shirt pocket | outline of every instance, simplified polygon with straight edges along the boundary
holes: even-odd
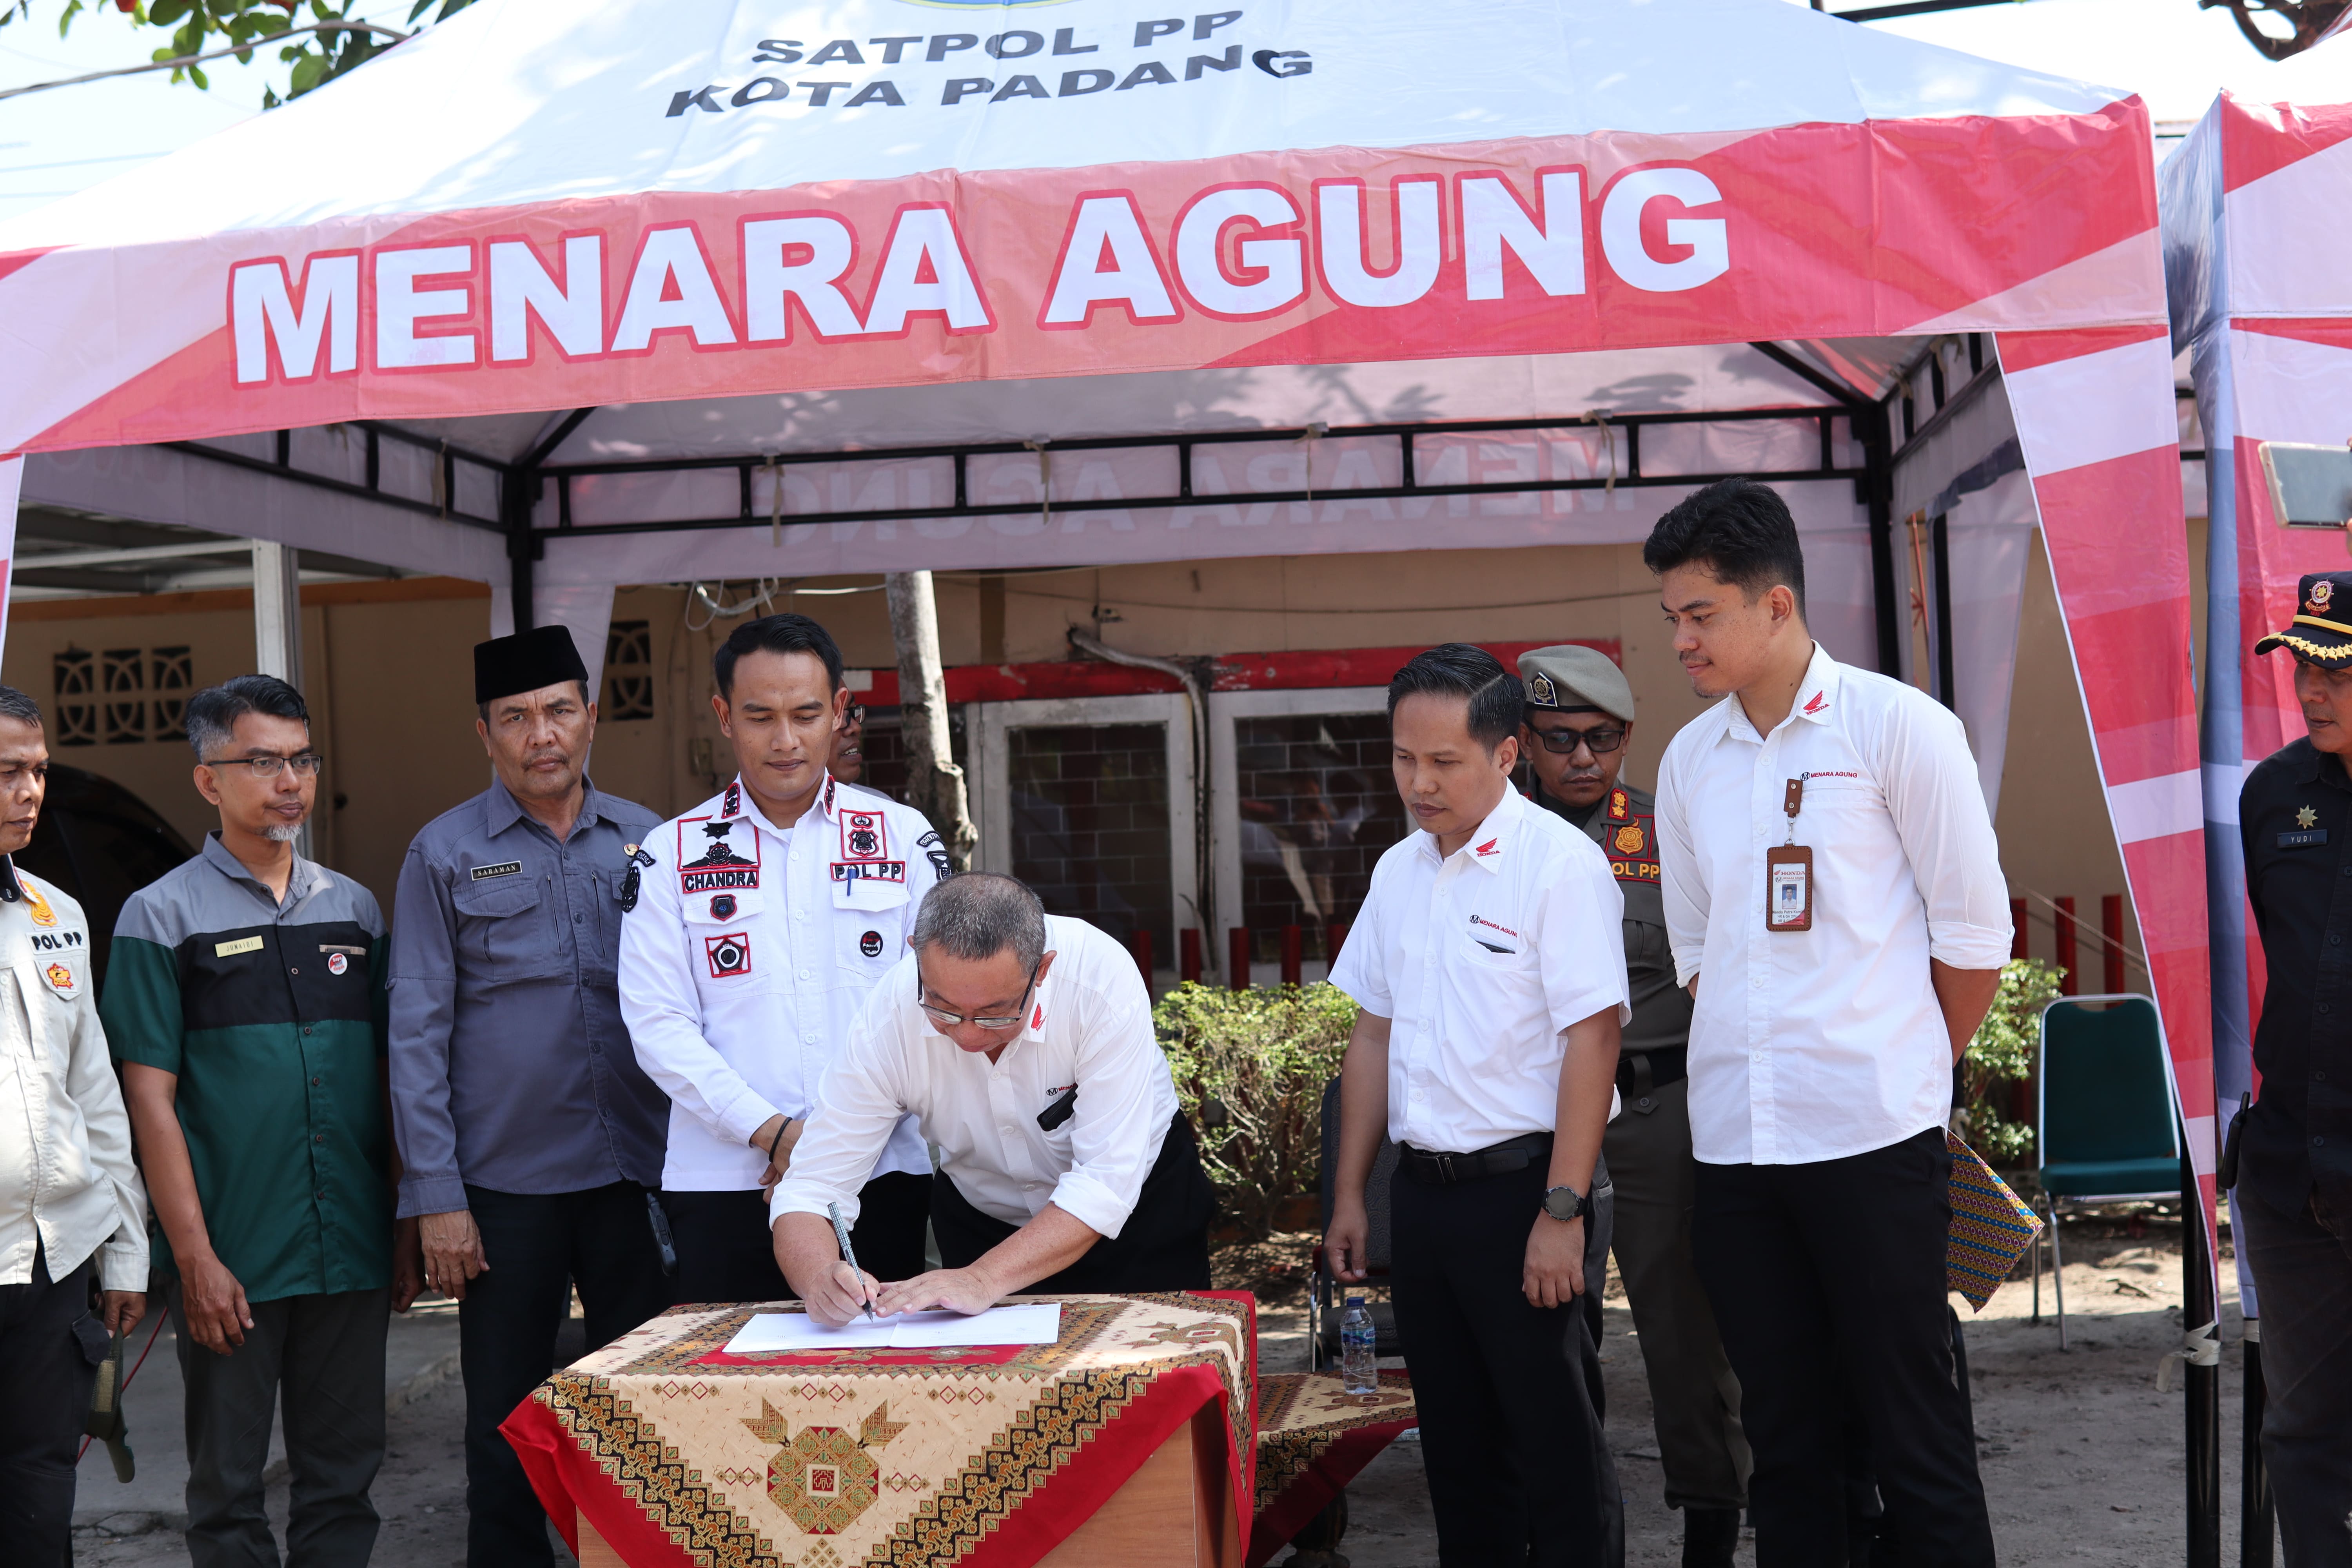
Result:
[[[1473,928],[1455,936],[1447,971],[1456,995],[1473,1010],[1470,1015],[1455,1021],[1473,1028],[1507,1028],[1517,1023],[1520,1013],[1541,1007],[1541,975],[1531,943],[1522,937]],[[1493,947],[1515,946],[1515,952],[1496,952]]]
[[[861,879],[834,886],[834,907],[830,916],[836,966],[845,982],[862,989],[878,981],[904,954],[905,910],[910,895],[903,883]]]
[[[570,971],[566,956],[572,944],[562,940],[541,885],[536,880],[519,877],[457,888],[451,897],[457,918],[456,946],[467,981],[492,985],[565,974]]]

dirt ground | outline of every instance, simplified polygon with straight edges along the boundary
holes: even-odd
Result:
[[[2013,1564],[2085,1564],[2133,1568],[2179,1561],[2183,1542],[2182,1394],[2156,1391],[2158,1358],[2180,1343],[2179,1228],[2176,1220],[2142,1216],[2136,1227],[2119,1217],[2067,1224],[2068,1352],[2059,1352],[2051,1280],[2042,1279],[2042,1321],[2032,1322],[2032,1289],[2022,1279],[2003,1287],[1982,1314],[1970,1314],[1962,1301],[1980,1459],[2001,1561]],[[438,1568],[464,1561],[463,1395],[454,1380],[408,1403],[391,1416],[391,1452],[373,1494],[384,1521],[374,1561],[390,1568]],[[1650,1406],[1630,1317],[1612,1275],[1602,1352],[1611,1436],[1627,1498],[1628,1563],[1639,1568],[1679,1563],[1679,1520],[1664,1507]],[[1342,1549],[1357,1568],[1431,1568],[1436,1554],[1417,1447],[1402,1442],[1371,1465],[1350,1489],[1351,1525]],[[1219,1284],[1246,1285],[1260,1293],[1262,1363],[1269,1371],[1305,1366],[1303,1266],[1313,1238],[1301,1235],[1220,1254]],[[85,1568],[129,1568],[188,1561],[178,1533],[141,1518],[132,1535],[94,1527],[77,1531],[75,1561]],[[2222,1317],[2223,1561],[2236,1561],[2242,1347],[2234,1307]],[[283,1539],[287,1494],[282,1479],[269,1489],[270,1513]]]

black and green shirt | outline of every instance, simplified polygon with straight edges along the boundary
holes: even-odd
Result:
[[[177,1074],[176,1103],[211,1243],[251,1300],[382,1288],[390,1282],[392,1206],[381,1061],[386,1040],[383,1006],[385,928],[374,897],[352,879],[297,857],[282,903],[222,846],[217,834],[207,835],[201,855],[131,897],[116,924],[100,1013],[115,1058]],[[156,1265],[168,1268],[168,1247],[157,1238]]]

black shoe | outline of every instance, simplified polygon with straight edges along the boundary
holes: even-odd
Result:
[[[1741,1514],[1739,1510],[1687,1508],[1684,1510],[1685,1525],[1682,1568],[1731,1568],[1741,1531]]]

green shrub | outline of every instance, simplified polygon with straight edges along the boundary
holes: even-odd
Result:
[[[1181,984],[1158,1002],[1153,1014],[1181,1103],[1200,1136],[1203,1163],[1221,1204],[1251,1239],[1270,1234],[1277,1206],[1284,1198],[1315,1189],[1319,1180],[1319,1110],[1325,1087],[1339,1069],[1357,1010],[1355,1003],[1336,986],[1319,983],[1305,986],[1255,987],[1240,992],[1192,984]]]
[[[2061,970],[2040,960],[2020,960],[2003,966],[1996,998],[1963,1058],[1963,1100],[1960,1108],[1961,1136],[1990,1163],[1999,1166],[2022,1165],[2032,1158],[2034,1136],[2031,1124],[2009,1117],[2012,1086],[2029,1081],[2033,1075],[2042,1009],[2060,994]]]

